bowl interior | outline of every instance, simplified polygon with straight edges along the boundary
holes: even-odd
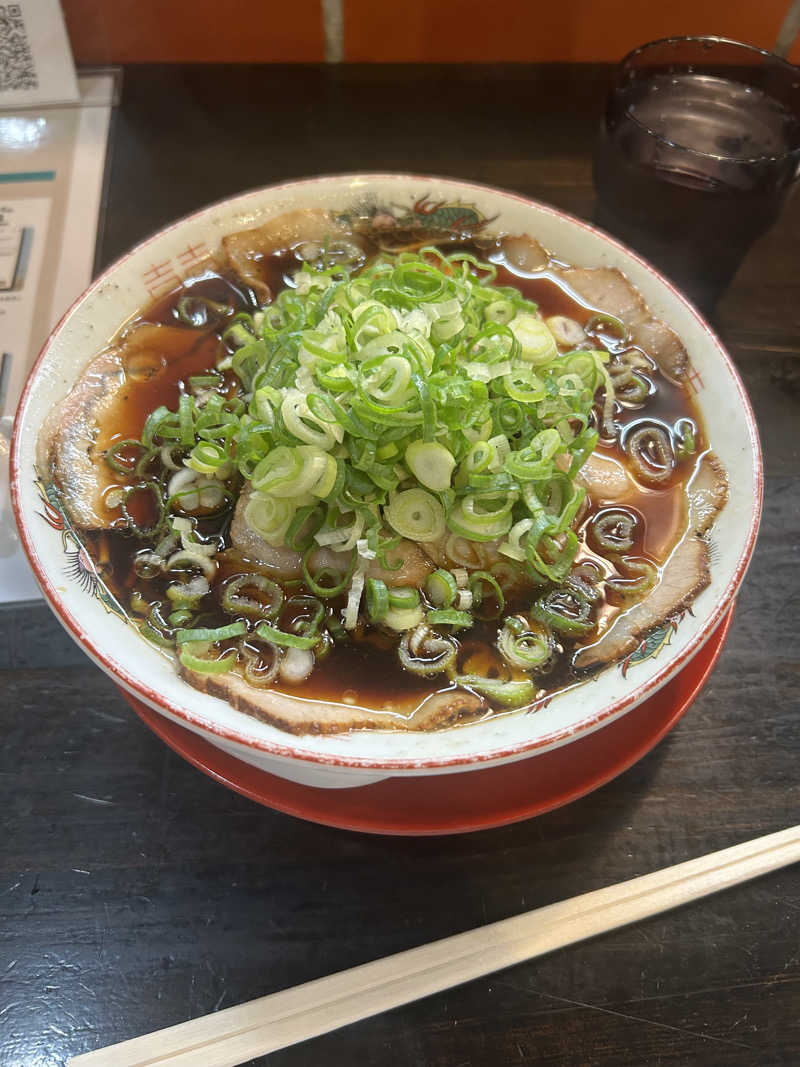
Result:
[[[493,189],[452,180],[402,175],[349,175],[292,183],[251,192],[211,206],[156,234],[107,270],[66,314],[46,345],[30,379],[18,412],[12,458],[12,490],[22,537],[38,578],[55,612],[94,660],[137,697],[197,730],[291,759],[395,769],[468,765],[476,761],[497,761],[562,744],[617,717],[665,683],[708,638],[731,602],[751,555],[760,513],[761,461],[754,421],[742,384],[717,338],[688,302],[649,266],[606,235],[554,209]],[[65,396],[89,360],[138,309],[191,273],[199,258],[217,247],[222,236],[291,209],[323,206],[342,213],[367,211],[406,223],[429,218],[430,212],[457,209],[470,225],[486,225],[489,232],[529,233],[565,261],[581,266],[619,266],[639,289],[656,315],[671,325],[683,340],[693,365],[688,387],[693,390],[713,447],[729,475],[731,495],[711,533],[712,581],[676,628],[669,627],[645,649],[589,681],[556,695],[535,713],[501,715],[480,723],[432,733],[359,732],[347,735],[294,737],[234,710],[224,702],[194,690],[178,678],[171,663],[127,625],[114,602],[86,567],[79,538],[37,482],[34,464],[37,433],[48,410]]]

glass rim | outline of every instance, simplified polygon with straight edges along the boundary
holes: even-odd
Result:
[[[757,55],[770,61],[800,82],[800,68],[787,60],[765,49],[726,37],[717,35],[676,35],[657,39],[638,46],[630,51],[620,60],[615,69],[617,76],[624,71],[633,69],[632,61],[652,48],[667,44],[704,43],[730,45],[745,52]],[[800,144],[777,155],[738,156],[722,155],[693,148],[673,140],[654,130],[627,111],[625,117],[654,139],[667,146],[700,158],[739,164],[748,163],[769,163],[788,159],[795,155],[800,155]],[[616,87],[612,92],[612,96],[617,92]]]

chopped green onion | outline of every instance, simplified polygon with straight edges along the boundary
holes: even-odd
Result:
[[[406,632],[398,648],[398,657],[402,666],[413,674],[424,677],[450,670],[454,666],[459,648],[454,640],[425,632],[420,635],[419,641],[415,640],[416,635]]]
[[[271,451],[258,465],[252,475],[251,482],[255,489],[279,498],[294,498],[305,495],[313,489],[325,475],[327,470],[326,455],[322,450],[314,446],[299,446],[292,448],[280,446]]]
[[[579,542],[574,530],[568,529],[560,540],[547,534],[543,535],[538,544],[528,536],[526,543],[526,563],[535,580],[540,581],[544,579],[551,582],[560,582],[567,576],[577,553]]]
[[[196,296],[190,293],[182,297],[178,302],[176,310],[178,319],[185,324],[198,329],[213,325],[221,319],[232,312],[230,306],[204,297]]]
[[[303,594],[291,596],[286,605],[287,610],[294,616],[291,627],[294,632],[305,634],[310,634],[318,631],[325,614],[325,609],[321,601],[316,597]]]
[[[389,608],[395,610],[409,610],[418,607],[420,600],[418,589],[411,587],[396,587],[388,590],[388,600]]]
[[[372,622],[379,622],[383,620],[389,609],[389,594],[386,584],[380,579],[368,578],[365,586],[367,611]]]
[[[617,563],[617,568],[622,572],[622,576],[607,578],[605,584],[607,588],[625,603],[635,602],[643,598],[655,585],[658,579],[658,572],[655,566],[649,561],[645,559],[636,559],[626,556]],[[636,577],[625,576],[630,574]]]
[[[437,569],[426,579],[425,592],[430,602],[439,608],[449,608],[455,600],[458,590],[456,580],[449,570]]]
[[[511,321],[515,314],[515,308],[513,302],[507,299],[502,299],[490,302],[484,309],[484,316],[487,321],[503,324],[507,324]]]
[[[485,511],[480,508],[479,500],[472,494],[462,498],[450,513],[447,519],[447,524],[450,530],[459,535],[473,541],[482,542],[494,541],[508,533],[512,523],[512,512],[513,500],[508,500],[506,505],[495,511]]]
[[[265,688],[273,683],[279,672],[283,656],[283,649],[272,643],[265,641],[254,634],[250,634],[241,643],[239,651],[244,661],[244,677],[249,684],[257,688]],[[268,663],[264,666],[264,659],[265,653],[268,658]]]
[[[255,618],[275,619],[280,611],[284,599],[282,590],[278,584],[265,576],[256,572],[236,576],[226,581],[222,589],[220,601],[224,610],[231,614],[242,614]],[[248,596],[244,590],[254,590],[258,596]]]
[[[208,579],[202,575],[185,582],[175,582],[169,585],[166,590],[166,595],[173,604],[181,606],[194,606],[211,591]]]
[[[410,471],[425,488],[438,492],[449,488],[455,462],[453,455],[444,445],[434,442],[423,442],[417,441],[408,446],[405,453],[405,462]]]
[[[594,314],[584,328],[586,333],[594,332],[600,329],[610,328],[620,339],[626,339],[628,335],[627,327],[621,319],[608,313],[600,312]]]
[[[630,459],[634,475],[648,486],[660,486],[666,483],[673,474],[676,464],[676,459],[669,433],[666,428],[658,424],[647,424],[636,427],[625,439],[623,444]]]
[[[426,618],[428,623],[432,626],[446,625],[458,630],[471,628],[473,621],[473,616],[467,611],[451,609],[436,609],[428,612]]]
[[[301,442],[328,451],[342,435],[341,429],[337,424],[324,421],[313,414],[303,393],[298,390],[289,390],[283,400],[281,406],[281,415],[287,430]]]
[[[466,687],[504,707],[515,708],[529,704],[536,695],[536,687],[530,679],[505,681],[490,679],[471,674],[467,675],[456,676],[455,681],[460,685]]]
[[[226,640],[235,637],[241,636],[247,632],[247,624],[241,620],[218,628],[205,628],[183,629],[179,630],[176,635],[176,641],[178,645],[196,642],[209,642],[213,643]]]
[[[628,551],[632,548],[638,531],[639,522],[635,514],[627,510],[613,509],[600,512],[593,520],[590,527],[592,536],[601,551],[617,553]]]
[[[575,319],[562,315],[549,316],[545,321],[547,326],[557,343],[565,347],[574,347],[585,341],[586,336],[582,326]]]
[[[614,376],[615,396],[627,405],[642,405],[655,389],[652,380],[637,370],[630,370],[624,381]]]
[[[116,472],[126,476],[134,473],[141,457],[128,460],[121,458],[121,454],[131,449],[137,449],[145,456],[153,454],[141,441],[134,439],[125,439],[114,443],[106,452],[104,457],[109,466]]]
[[[525,670],[540,670],[548,666],[552,660],[555,648],[555,644],[551,632],[544,626],[540,626],[535,630],[526,627],[519,633],[516,627],[509,624],[513,621],[509,618],[501,631],[497,643],[499,651],[510,665]],[[520,622],[516,617],[512,617],[515,621]]]
[[[462,463],[468,479],[474,475],[482,473],[490,468],[498,457],[496,447],[485,441],[476,441]]]
[[[473,597],[473,603],[476,616],[483,620],[497,618],[501,615],[505,605],[505,596],[496,578],[491,574],[485,571],[480,570],[472,573],[470,577],[470,587]],[[495,605],[488,604],[493,597]],[[489,587],[485,592],[483,587]]]
[[[219,387],[222,381],[221,375],[217,372],[213,372],[208,374],[191,375],[188,380],[189,384],[192,389],[206,387],[215,388]]]
[[[534,525],[534,520],[530,518],[526,518],[520,520],[512,526],[508,534],[507,540],[499,545],[499,552],[508,557],[519,562],[524,561],[526,557],[525,550],[522,546],[521,541],[524,536],[531,530]]]
[[[349,640],[349,635],[339,619],[332,615],[327,621],[327,629],[335,643],[339,644]]]
[[[265,493],[253,492],[245,507],[245,521],[249,527],[271,545],[278,546],[283,544],[284,536],[294,516],[295,508],[288,499],[277,499]]]
[[[190,468],[204,474],[211,475],[218,474],[228,461],[228,455],[224,448],[215,442],[201,441],[192,449],[188,462]]]
[[[287,633],[270,625],[266,621],[258,624],[255,631],[258,636],[279,646],[303,649],[311,649],[320,641],[319,633],[315,632],[309,636]]]
[[[304,552],[311,546],[315,535],[321,527],[325,518],[325,512],[320,506],[310,505],[298,509],[291,521],[286,531],[285,538],[286,545],[293,551]]]
[[[309,572],[309,564],[312,554],[317,550],[312,546],[304,553],[301,566],[304,580],[308,587],[315,596],[325,598],[331,598],[342,594],[348,586],[351,580],[357,559],[357,552],[353,550],[348,564],[344,572],[336,570],[328,566],[323,567],[313,575]]]
[[[408,609],[389,609],[384,617],[382,621],[383,625],[400,632],[412,629],[420,624],[424,619],[424,612],[421,606]]]
[[[416,541],[436,541],[445,531],[445,512],[439,501],[424,489],[408,489],[393,496],[384,510],[384,518],[400,536]]]
[[[144,447],[149,449],[153,447],[155,437],[159,435],[159,431],[163,424],[174,417],[166,406],[160,406],[148,415],[142,430],[141,440]]]
[[[217,564],[208,554],[199,550],[200,546],[196,549],[191,546],[189,548],[180,550],[171,555],[164,563],[164,569],[168,571],[182,571],[188,568],[190,570],[197,569],[202,570],[206,578],[210,580],[216,576]]]
[[[175,643],[147,619],[139,624],[138,628],[140,633],[148,640],[159,647],[172,650]]]
[[[553,630],[569,636],[581,636],[590,633],[596,626],[595,620],[591,618],[591,603],[572,589],[557,588],[538,599],[531,608],[532,617],[545,624]]]
[[[676,453],[676,458],[680,460],[685,459],[696,453],[697,449],[696,436],[697,432],[694,423],[689,419],[679,419],[675,425],[674,431],[677,442]]]
[[[161,529],[164,523],[165,509],[162,486],[157,482],[149,480],[124,488],[120,506],[129,528],[137,537],[151,537]],[[149,492],[155,505],[156,516],[151,524],[147,525],[140,524],[130,513],[130,501],[137,493]]]
[[[132,593],[129,606],[131,611],[136,614],[145,615],[149,613],[151,606],[150,602],[135,588]]]
[[[220,657],[214,658],[209,657],[204,654],[208,649],[208,643],[202,639],[194,642],[190,641],[181,645],[179,652],[179,658],[182,665],[189,670],[205,674],[221,674],[231,670],[236,663],[238,656],[235,650],[228,651]]]
[[[520,358],[535,365],[542,365],[553,361],[558,355],[556,340],[545,322],[536,316],[529,314],[519,314],[510,323],[510,328],[520,346]]]

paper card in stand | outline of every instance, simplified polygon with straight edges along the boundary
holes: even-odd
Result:
[[[75,69],[59,0],[18,0],[13,3],[0,3],[0,110],[77,102],[79,95]]]
[[[8,492],[8,448],[13,414],[30,367],[53,326],[91,280],[102,195],[108,131],[116,83],[114,71],[81,76],[79,105],[0,113],[0,416],[0,603],[39,598],[40,593],[17,538]]]

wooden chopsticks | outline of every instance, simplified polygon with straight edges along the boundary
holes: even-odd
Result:
[[[200,1018],[72,1058],[68,1067],[234,1067],[254,1057],[283,1048],[479,977],[695,900],[800,860],[800,825],[606,888],[594,891],[363,965]]]

